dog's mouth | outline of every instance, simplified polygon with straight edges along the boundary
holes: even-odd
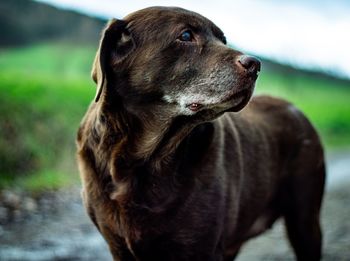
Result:
[[[202,108],[203,108],[204,105],[200,103],[192,103],[186,106],[186,107],[190,110],[194,112],[196,112],[200,110]]]
[[[226,111],[232,111],[236,112],[242,109],[248,102],[251,96],[252,92],[249,88],[243,90],[225,95],[224,97],[217,102],[208,104],[196,102],[191,103],[186,106],[190,111],[195,112],[206,109],[216,109],[214,108],[220,109]]]

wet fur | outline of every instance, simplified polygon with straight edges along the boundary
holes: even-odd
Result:
[[[248,239],[266,231],[279,216],[285,219],[290,241],[294,249],[298,260],[319,260],[321,256],[321,233],[319,219],[324,183],[324,164],[323,151],[317,134],[308,120],[291,104],[282,100],[265,96],[252,98],[244,110],[216,107],[193,113],[174,100],[199,92],[205,97],[210,94],[212,82],[202,78],[212,71],[214,80],[223,83],[217,86],[219,100],[221,93],[247,87],[252,93],[255,82],[236,66],[235,60],[241,53],[226,47],[222,32],[208,20],[194,13],[182,9],[154,7],[136,12],[121,20],[111,20],[104,33],[96,57],[93,72],[93,77],[98,86],[97,94],[81,123],[77,136],[78,160],[83,186],[83,201],[90,217],[109,245],[114,260],[233,260],[243,243]],[[205,29],[197,34],[208,42],[198,44],[196,51],[171,45],[171,37],[180,21]],[[216,69],[218,65],[228,69],[224,76]],[[193,57],[192,68],[186,68],[186,59]],[[200,82],[210,82],[200,89],[196,87]],[[167,26],[162,27],[154,26],[155,22]],[[249,94],[242,107],[248,102]]]

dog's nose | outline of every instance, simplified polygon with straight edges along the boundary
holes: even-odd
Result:
[[[261,62],[256,58],[252,56],[246,55],[241,55],[238,59],[238,64],[244,68],[248,73],[253,74],[257,74],[257,72],[259,72],[261,68]]]

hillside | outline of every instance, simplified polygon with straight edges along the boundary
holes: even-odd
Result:
[[[100,32],[106,21],[73,12],[59,9],[28,0],[0,0],[0,29],[5,37],[0,37],[0,131],[0,187],[17,186],[34,190],[45,188],[55,188],[68,183],[77,178],[75,158],[75,139],[76,131],[89,103],[94,97],[95,87],[90,77],[90,70],[98,42]],[[322,138],[327,147],[350,146],[350,82],[324,74],[304,71],[263,59],[262,70],[257,83],[256,93],[270,94],[288,99],[299,107],[319,130]]]
[[[89,46],[96,46],[100,36],[101,31],[108,20],[90,16],[73,11],[60,9],[47,4],[38,2],[31,0],[0,0],[0,29],[3,35],[0,39],[0,48],[21,46],[30,44],[46,42],[61,42],[88,45]],[[324,72],[309,70],[304,70],[276,62],[262,57],[258,57],[263,61],[265,71],[270,71],[288,75],[301,75],[312,74],[314,77],[327,80],[334,80],[340,83],[346,83],[350,88],[350,81],[347,79],[341,79]]]
[[[63,10],[41,3],[36,2],[29,0],[0,0],[0,30],[2,34],[0,38],[0,47],[10,47],[40,42],[55,41],[63,41],[77,43],[95,43],[99,37],[100,32],[106,21],[101,19],[94,18],[71,11]]]

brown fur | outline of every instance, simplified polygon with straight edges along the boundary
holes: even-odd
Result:
[[[227,47],[223,33],[211,22],[198,14],[178,8],[153,7],[136,12],[121,20],[112,20],[104,31],[94,64],[92,76],[98,87],[96,96],[81,124],[77,137],[79,165],[83,184],[83,201],[90,217],[109,245],[114,260],[233,260],[242,244],[248,239],[261,233],[270,227],[277,218],[284,217],[290,241],[299,260],[319,260],[321,256],[321,235],[319,216],[324,184],[324,164],[323,151],[317,134],[308,120],[296,108],[286,101],[270,97],[254,97],[247,106],[253,90],[259,63],[253,58],[247,62],[240,52]],[[191,31],[190,41],[184,40],[183,30]]]

